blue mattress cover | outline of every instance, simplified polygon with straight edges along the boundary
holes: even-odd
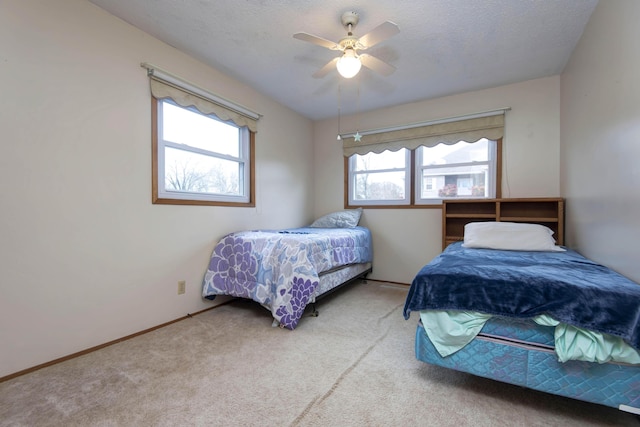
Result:
[[[604,266],[598,264],[569,249],[565,252],[538,252],[464,248],[461,242],[455,242],[420,270],[412,282],[404,309],[404,315],[407,320],[411,312],[428,309],[445,310],[466,310],[508,317],[529,318],[546,313],[558,321],[578,327],[620,337],[636,349],[640,349],[640,285]]]

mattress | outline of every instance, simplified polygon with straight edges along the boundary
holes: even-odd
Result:
[[[554,394],[605,405],[636,413],[640,413],[640,367],[618,363],[605,363],[601,364],[581,361],[571,361],[560,363],[548,339],[553,337],[552,328],[532,324],[526,325],[527,320],[519,320],[514,323],[504,318],[494,318],[487,322],[481,333],[461,350],[447,357],[440,356],[428,337],[421,323],[416,327],[415,350],[417,360],[496,380]]]
[[[597,264],[569,248],[564,252],[525,251],[464,248],[461,241],[448,246],[444,251],[418,272],[413,281],[405,304],[404,315],[407,320],[410,313],[425,310],[449,310],[468,311],[512,318],[530,318],[541,315],[546,315],[561,323],[587,330],[618,337],[636,349],[640,350],[640,285],[602,265]]]

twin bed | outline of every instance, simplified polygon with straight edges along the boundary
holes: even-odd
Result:
[[[526,223],[495,222],[486,217],[486,210],[475,218],[472,211],[465,214],[463,242],[450,238],[443,252],[420,270],[413,281],[404,307],[404,316],[408,319],[413,311],[420,315],[415,336],[415,357],[424,362],[542,391],[618,408],[627,412],[640,413],[640,304],[640,285],[564,247],[557,246],[548,227],[549,217],[539,221],[529,217]],[[450,220],[459,224],[463,215],[450,215]],[[444,231],[451,229],[444,214]]]
[[[203,297],[213,299],[218,295],[227,295],[254,300],[269,310],[273,318],[273,325],[289,329],[296,328],[308,305],[337,288],[367,275],[371,270],[373,256],[371,234],[367,228],[358,226],[361,210],[355,209],[333,213],[323,216],[307,227],[279,230],[261,230],[232,233],[224,237],[214,248],[203,282]],[[317,315],[314,306],[312,314]]]

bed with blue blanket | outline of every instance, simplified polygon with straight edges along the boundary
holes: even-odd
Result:
[[[220,240],[214,248],[203,282],[203,298],[212,299],[219,294],[254,300],[270,311],[276,324],[284,328],[293,329],[297,326],[308,304],[313,303],[320,297],[358,278],[363,278],[371,271],[373,254],[370,229],[358,226],[322,228],[317,226],[279,230],[260,230],[231,233]]]
[[[525,387],[613,407],[633,413],[640,412],[640,285],[568,248],[555,246],[550,250],[509,250],[477,247],[456,241],[419,271],[411,285],[404,308],[404,315],[407,320],[413,311],[420,316],[415,337],[415,356],[422,361]]]

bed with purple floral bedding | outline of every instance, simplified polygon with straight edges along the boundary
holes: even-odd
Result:
[[[343,266],[368,265],[368,273],[372,259],[371,233],[366,227],[357,226],[349,228],[313,228],[309,227],[279,230],[260,230],[231,233],[220,240],[213,250],[203,282],[203,298],[212,299],[217,295],[227,295],[254,300],[270,310],[274,319],[283,327],[292,329],[296,327],[308,304],[315,301],[322,274]]]

